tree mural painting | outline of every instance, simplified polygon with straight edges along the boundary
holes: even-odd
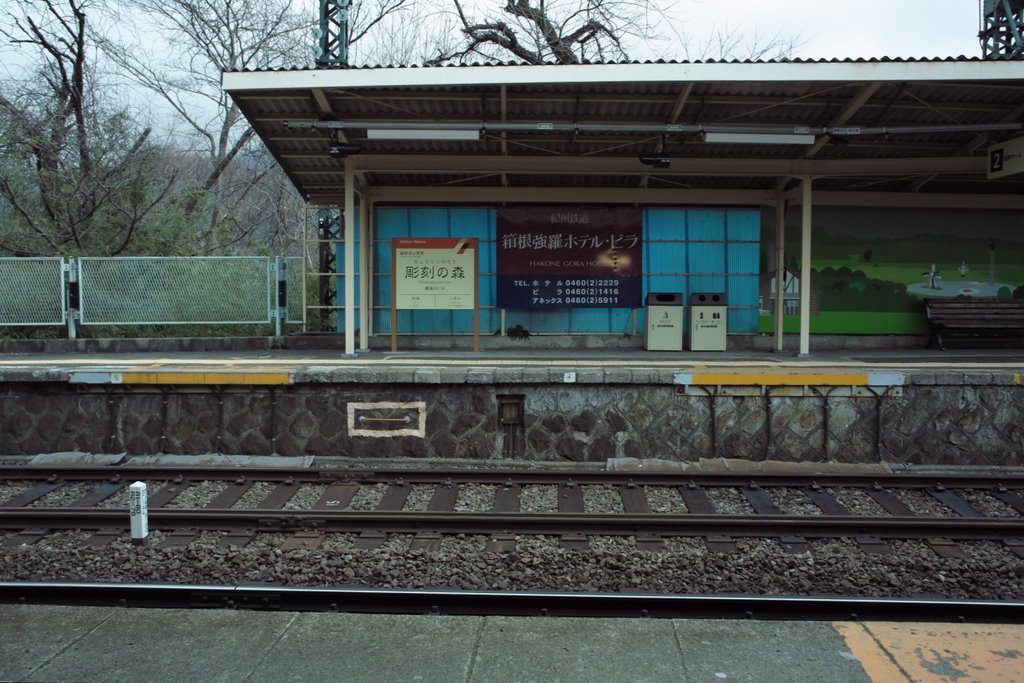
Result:
[[[820,294],[819,305],[811,316],[812,333],[861,334],[922,334],[928,331],[922,299],[937,297],[1001,297],[1024,298],[1024,216],[1010,211],[957,211],[823,207],[816,209],[813,247],[812,285]],[[799,250],[799,228],[795,224],[787,227],[787,266]],[[759,330],[768,333],[774,329],[770,310],[763,310]],[[796,315],[785,315],[784,330],[796,333],[800,321]],[[762,248],[773,249],[771,231],[767,229]],[[799,216],[789,215],[788,223],[795,223]]]

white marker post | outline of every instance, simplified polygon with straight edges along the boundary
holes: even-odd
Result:
[[[147,485],[142,482],[135,482],[129,486],[129,503],[131,530],[132,542],[138,544],[144,543],[148,533],[148,506]]]

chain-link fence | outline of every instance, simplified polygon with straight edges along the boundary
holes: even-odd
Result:
[[[0,326],[66,325],[67,293],[65,282],[65,260],[59,257],[34,258],[2,257],[0,261]]]
[[[297,324],[303,322],[303,290],[305,285],[303,257],[285,257],[283,261],[286,268],[286,283],[287,309],[285,319],[287,323]]]
[[[273,260],[268,257],[128,257],[124,258],[80,258],[81,319],[82,325],[178,324],[247,324],[272,322],[272,294],[276,288],[273,279]]]
[[[34,258],[0,257],[0,326],[67,325],[70,317],[84,325],[267,324],[277,321],[277,334],[282,333],[282,323],[302,324],[303,320],[305,269],[302,257],[123,257],[66,259],[61,257]],[[278,295],[283,286],[286,304],[278,320]],[[69,334],[74,335],[74,328],[69,326]]]

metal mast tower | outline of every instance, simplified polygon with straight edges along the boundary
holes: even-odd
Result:
[[[320,0],[320,14],[318,55],[316,59],[317,64],[347,65],[348,59],[347,40],[349,11],[352,0]]]
[[[982,46],[983,59],[1010,59],[1024,56],[1024,0],[981,0],[981,12],[979,38]]]
[[[303,323],[311,323],[321,331],[336,331],[337,320],[332,321],[332,317],[341,307],[337,305],[337,288],[336,255],[343,231],[343,217],[338,211],[324,208],[317,211],[315,219],[316,240],[318,259],[318,305],[307,306]],[[318,40],[315,62],[319,65],[348,65],[348,23],[351,0],[319,0],[319,29],[314,32]],[[308,309],[316,309],[315,321],[309,321]],[[308,236],[308,225],[304,234]]]

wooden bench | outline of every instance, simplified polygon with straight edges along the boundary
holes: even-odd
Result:
[[[944,351],[948,342],[960,341],[968,345],[996,343],[1016,345],[1024,341],[1024,299],[995,299],[952,298],[948,299],[926,299],[925,304],[931,335],[931,344]]]

